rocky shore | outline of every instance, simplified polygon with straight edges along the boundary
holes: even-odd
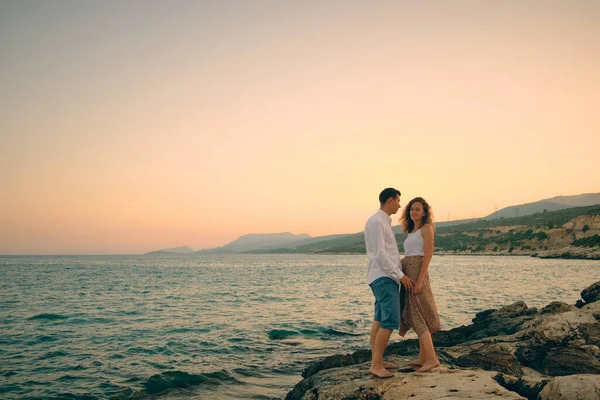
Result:
[[[302,373],[303,379],[286,395],[286,400],[318,400],[387,399],[391,400],[460,399],[466,398],[481,399],[533,399],[552,400],[556,399],[583,400],[600,399],[600,280],[581,292],[582,299],[573,305],[554,301],[541,309],[527,307],[523,302],[477,313],[472,324],[434,333],[433,338],[442,365],[431,372],[419,374],[410,369],[397,370],[393,378],[381,379],[369,375],[370,350],[361,350],[351,354],[331,356],[309,365]],[[417,358],[419,341],[412,339],[391,343],[387,350],[385,360],[402,364]]]

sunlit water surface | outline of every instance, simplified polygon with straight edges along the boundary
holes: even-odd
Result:
[[[368,347],[368,334],[372,317],[373,299],[366,282],[366,257],[354,255],[231,255],[224,256],[167,255],[163,256],[86,256],[0,257],[0,377],[0,398],[128,398],[134,396],[158,398],[247,399],[282,398],[300,378],[301,371],[310,362],[331,354],[344,353]],[[574,303],[583,289],[600,278],[600,261],[544,260],[526,257],[482,257],[434,256],[430,270],[433,290],[444,330],[470,323],[476,312],[523,300],[531,307],[541,307],[554,300]]]

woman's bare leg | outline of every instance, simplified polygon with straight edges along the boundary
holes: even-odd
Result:
[[[415,372],[425,372],[429,371],[434,368],[438,367],[440,363],[436,355],[431,336],[431,332],[427,331],[419,336],[420,350],[420,354],[419,359],[424,362],[421,367]]]

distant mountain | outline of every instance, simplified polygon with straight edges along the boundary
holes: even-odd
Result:
[[[329,241],[344,238],[352,235],[346,234],[333,234],[335,235],[330,235],[315,237],[311,237],[306,239],[302,239],[287,243],[283,244],[274,244],[250,250],[244,251],[244,253],[259,253],[280,252],[278,251],[286,252],[307,246],[325,241]]]
[[[194,253],[194,250],[187,246],[178,246],[180,247],[176,247],[158,250],[159,251],[153,251],[145,254],[189,254]]]
[[[544,200],[556,203],[576,207],[580,207],[584,206],[600,204],[600,193],[590,193],[588,194],[584,194],[572,196],[560,196],[554,197],[550,199]]]
[[[311,253],[323,251],[326,251],[332,248],[344,248],[355,244],[365,240],[362,232],[354,234],[331,235],[312,238],[308,240],[303,240],[289,243],[284,245],[276,246],[271,246],[258,249],[253,249],[247,253]]]
[[[540,212],[545,212],[556,211],[574,207],[590,206],[593,205],[600,204],[600,193],[591,193],[572,196],[559,196],[548,199],[541,200],[537,202],[529,203],[507,207],[497,211],[483,218],[483,219],[488,220],[503,218],[509,218],[530,215]]]
[[[247,252],[263,248],[276,247],[280,247],[295,242],[308,239],[311,239],[311,236],[305,233],[296,235],[288,232],[283,233],[263,234],[246,234],[231,242],[223,246],[210,249],[201,250],[195,253],[238,253]]]
[[[441,250],[464,251],[474,244],[488,243],[482,240],[477,241],[483,229],[490,229],[494,227],[517,225],[532,226],[539,230],[562,225],[568,221],[580,216],[599,214],[600,204],[581,207],[576,207],[563,204],[559,204],[549,200],[568,202],[594,202],[600,195],[598,195],[564,196],[519,206],[520,215],[516,217],[508,217],[469,219],[436,223],[436,246]],[[253,250],[252,253],[365,253],[365,248],[363,231],[353,234],[335,235],[313,238],[309,241],[300,241],[283,246]],[[402,251],[402,243],[406,235],[401,229],[401,225],[391,227],[397,238],[399,246]],[[461,236],[462,232],[477,232],[474,238],[470,238],[471,233]],[[497,247],[509,249],[510,245],[499,243]],[[514,212],[514,207],[508,207],[500,211]],[[539,211],[531,212],[537,207],[542,207]],[[553,247],[545,244],[545,247]],[[553,209],[560,206],[558,210]],[[446,243],[449,239],[451,243]],[[547,228],[538,228],[543,226]]]
[[[362,232],[350,234],[342,234],[313,237],[307,234],[296,235],[288,232],[283,233],[263,234],[247,234],[223,246],[195,252],[187,246],[165,249],[146,254],[169,254],[173,253],[186,254],[193,253],[198,254],[257,253],[301,253],[338,252],[364,252],[364,237]],[[478,226],[479,222],[491,221],[501,219],[513,219],[540,213],[545,213],[585,206],[600,204],[600,193],[592,193],[572,196],[559,196],[530,203],[504,208],[481,219],[468,219],[443,222],[435,222],[439,233],[443,232],[444,228],[461,225],[461,229],[471,225]],[[396,235],[404,235],[399,224],[392,228]]]

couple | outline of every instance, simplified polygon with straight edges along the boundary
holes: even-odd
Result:
[[[372,354],[370,373],[381,378],[388,378],[394,376],[388,369],[397,369],[401,366],[383,362],[383,355],[393,330],[398,328],[400,336],[404,336],[411,327],[419,337],[419,357],[407,365],[417,368],[417,372],[426,372],[440,365],[434,349],[431,334],[442,328],[432,294],[427,270],[432,257],[434,245],[434,229],[429,204],[423,199],[418,197],[410,201],[402,214],[401,221],[403,230],[409,234],[404,242],[405,257],[401,260],[394,233],[391,228],[391,215],[397,213],[400,208],[400,191],[393,188],[385,188],[379,196],[380,208],[367,222],[364,230],[366,251],[369,258],[368,281],[375,298],[375,312],[370,338]]]

